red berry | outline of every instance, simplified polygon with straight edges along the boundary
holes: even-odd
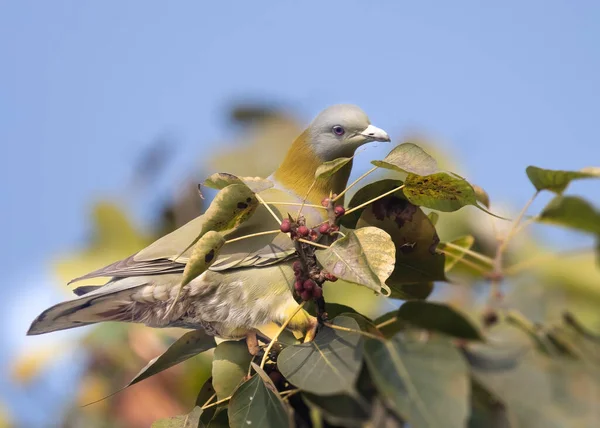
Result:
[[[330,273],[325,273],[324,275],[325,279],[331,282],[334,282],[338,280],[338,278],[332,274]]]
[[[330,233],[336,232],[340,230],[339,226],[334,224],[330,226]]]
[[[299,226],[297,230],[297,234],[301,237],[305,237],[308,236],[309,232],[309,231],[308,227],[304,226]]]
[[[285,219],[281,221],[280,228],[281,232],[285,233],[289,233],[291,230],[291,224],[289,219]]]
[[[310,238],[312,241],[316,241],[318,239],[319,235],[316,229],[311,229],[309,233]]]
[[[330,226],[328,222],[323,224],[319,227],[319,232],[322,234],[328,234],[330,230]]]
[[[294,286],[295,290],[299,293],[301,293],[303,290],[304,292],[303,282],[300,280],[296,280]]]
[[[293,270],[296,274],[296,272],[301,272],[302,270],[302,265],[300,261],[295,261],[293,264]]]
[[[312,299],[312,291],[310,291],[304,290],[300,295],[303,301],[308,301]]]
[[[303,284],[303,288],[308,291],[312,291],[315,287],[316,289],[316,285],[313,280],[309,279],[306,279]]]
[[[321,201],[321,205],[326,208],[329,206],[330,202],[330,198],[325,198]]]
[[[335,216],[338,217],[342,216],[345,214],[345,210],[343,206],[339,205],[336,205],[334,209]]]
[[[315,299],[318,299],[322,297],[323,293],[322,288],[318,287],[315,287],[313,291],[312,290],[314,300]]]

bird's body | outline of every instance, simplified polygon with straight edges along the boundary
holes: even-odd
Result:
[[[183,272],[191,250],[182,253],[202,229],[204,218],[200,216],[132,256],[79,278],[112,277],[104,286],[76,288],[79,298],[56,305],[43,312],[32,324],[28,334],[38,334],[106,321],[140,322],[152,327],[167,327],[204,328],[208,333],[227,339],[241,338],[273,323],[282,324],[296,311],[298,305],[293,297],[293,275],[291,266],[295,253],[294,245],[286,233],[262,235],[225,244],[211,267],[184,287],[177,298]],[[314,179],[316,169],[324,162],[343,156],[351,156],[359,145],[375,140],[390,141],[386,133],[371,125],[362,110],[355,106],[339,105],[325,110],[293,144],[285,160],[270,178],[274,187],[258,193],[280,219],[297,214],[298,206],[290,205],[301,203]],[[226,236],[227,240],[277,228],[278,224],[266,207],[260,205],[251,217]],[[345,187],[351,170],[351,162],[330,178],[317,181],[310,193],[307,202],[317,204],[331,192],[340,193]],[[315,320],[303,311],[299,311],[288,325],[291,329],[306,332],[315,326]],[[315,207],[304,207],[302,211],[308,225],[317,225],[326,219],[326,211]]]

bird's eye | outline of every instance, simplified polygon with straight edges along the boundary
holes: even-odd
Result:
[[[334,125],[332,129],[335,134],[339,136],[343,135],[345,132],[345,131],[343,127],[339,125]]]

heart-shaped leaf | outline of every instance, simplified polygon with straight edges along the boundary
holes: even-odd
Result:
[[[322,179],[331,177],[343,167],[351,161],[353,158],[344,157],[338,158],[324,163],[318,167],[315,173],[315,179]]]
[[[229,403],[228,412],[229,423],[232,428],[252,427],[279,428],[291,427],[292,425],[288,412],[275,387],[267,374],[257,365],[253,363],[252,366],[257,373],[248,380],[239,386],[235,391]]]
[[[212,370],[213,386],[219,400],[223,399],[232,395],[233,391],[241,384],[248,371],[252,358],[248,351],[245,341],[226,341],[219,344],[214,351]]]
[[[414,300],[404,303],[400,308],[398,312],[398,318],[414,326],[460,338],[471,340],[483,340],[480,330],[468,317],[459,311],[444,304]]]
[[[585,200],[581,198],[573,196],[555,196],[542,211],[540,215],[537,217],[538,221],[563,226],[581,231],[600,235],[600,212]]]
[[[224,237],[219,232],[211,231],[207,231],[194,245],[189,259],[185,266],[182,278],[181,286],[185,286],[208,269],[215,261],[220,250],[226,242]]]
[[[269,180],[258,177],[240,177],[227,173],[215,173],[206,179],[203,184],[208,187],[220,190],[234,184],[242,184],[247,186],[253,193],[259,193],[274,186],[274,184]]]
[[[415,428],[428,427],[464,427],[469,415],[469,406],[470,384],[467,364],[459,351],[448,341],[440,338],[423,342],[412,342],[397,334],[390,341],[384,342],[368,338],[365,343],[365,359],[374,383],[385,402],[403,419]]]
[[[150,361],[129,383],[127,386],[133,385],[156,374],[199,354],[216,346],[214,338],[205,333],[203,330],[194,330],[184,334],[171,345],[164,353]]]
[[[363,209],[355,226],[360,229],[369,226],[374,226],[387,232],[395,246],[395,263],[393,272],[386,283],[392,290],[392,298],[410,298],[410,292],[402,292],[403,285],[445,280],[444,263],[444,255],[437,253],[436,249],[439,239],[435,228],[429,219],[420,208],[407,201],[400,190],[371,204]],[[366,186],[357,192],[349,206],[359,206],[363,200],[369,200],[376,196],[392,190],[403,183],[397,180],[382,180]],[[432,289],[425,293],[423,288],[417,287],[414,291],[423,291],[419,297],[426,297]]]
[[[403,143],[394,148],[382,161],[375,160],[370,163],[379,167],[423,176],[433,174],[438,171],[437,161],[418,146],[412,143]]]
[[[200,237],[210,231],[216,231],[221,232],[225,235],[236,228],[250,217],[254,212],[259,204],[254,192],[244,184],[232,184],[219,191],[208,208],[204,215],[204,221],[202,230]]]
[[[533,166],[529,166],[526,170],[527,176],[538,191],[545,190],[549,190],[558,194],[562,193],[573,180],[592,178],[600,178],[600,168],[596,167],[591,167],[576,171],[569,171],[544,169]]]
[[[426,176],[411,174],[407,176],[405,181],[404,194],[411,203],[418,206],[422,206],[440,211],[447,212],[455,211],[467,205],[472,205],[477,206],[477,201],[474,189],[466,180],[454,177],[445,173],[437,173]]]
[[[373,229],[360,234],[365,243],[366,248],[362,246],[362,242],[354,231],[348,231],[345,237],[337,240],[328,248],[315,253],[317,259],[324,269],[337,277],[346,281],[365,286],[380,294],[382,289],[389,295],[390,290],[381,279],[389,269],[381,263],[385,260],[389,260],[389,251],[394,252],[394,246],[389,236],[384,232]]]
[[[314,341],[285,348],[278,357],[277,364],[280,371],[291,384],[305,391],[319,395],[333,395],[352,390],[360,371],[362,360],[362,337],[356,333],[336,330],[325,326],[320,329]],[[333,324],[359,331],[359,326],[354,319],[342,315],[334,319]]]

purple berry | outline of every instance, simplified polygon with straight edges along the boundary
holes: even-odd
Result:
[[[304,291],[303,282],[300,280],[296,280],[294,286],[295,290],[299,293],[303,292]]]
[[[312,290],[314,300],[315,299],[318,299],[322,297],[323,293],[322,288],[317,286],[318,287],[315,287],[313,291]]]
[[[301,237],[305,237],[308,236],[309,232],[309,231],[308,227],[304,226],[299,226],[297,230],[297,234]]]
[[[303,284],[303,288],[308,291],[312,291],[315,287],[316,289],[316,285],[313,280],[309,279],[306,279]]]
[[[280,231],[284,233],[289,233],[291,230],[291,224],[289,219],[285,219],[281,222],[280,227]]]
[[[330,230],[330,226],[328,222],[323,224],[319,227],[319,232],[322,234],[328,234]]]
[[[339,205],[336,205],[334,209],[334,213],[336,217],[340,217],[344,215],[345,214],[345,210],[343,206]]]
[[[325,198],[321,201],[321,205],[326,208],[329,206],[330,202],[330,198]]]
[[[308,291],[306,290],[302,292],[301,291],[300,297],[301,295],[302,300],[307,301],[311,300],[312,298],[312,291]]]

